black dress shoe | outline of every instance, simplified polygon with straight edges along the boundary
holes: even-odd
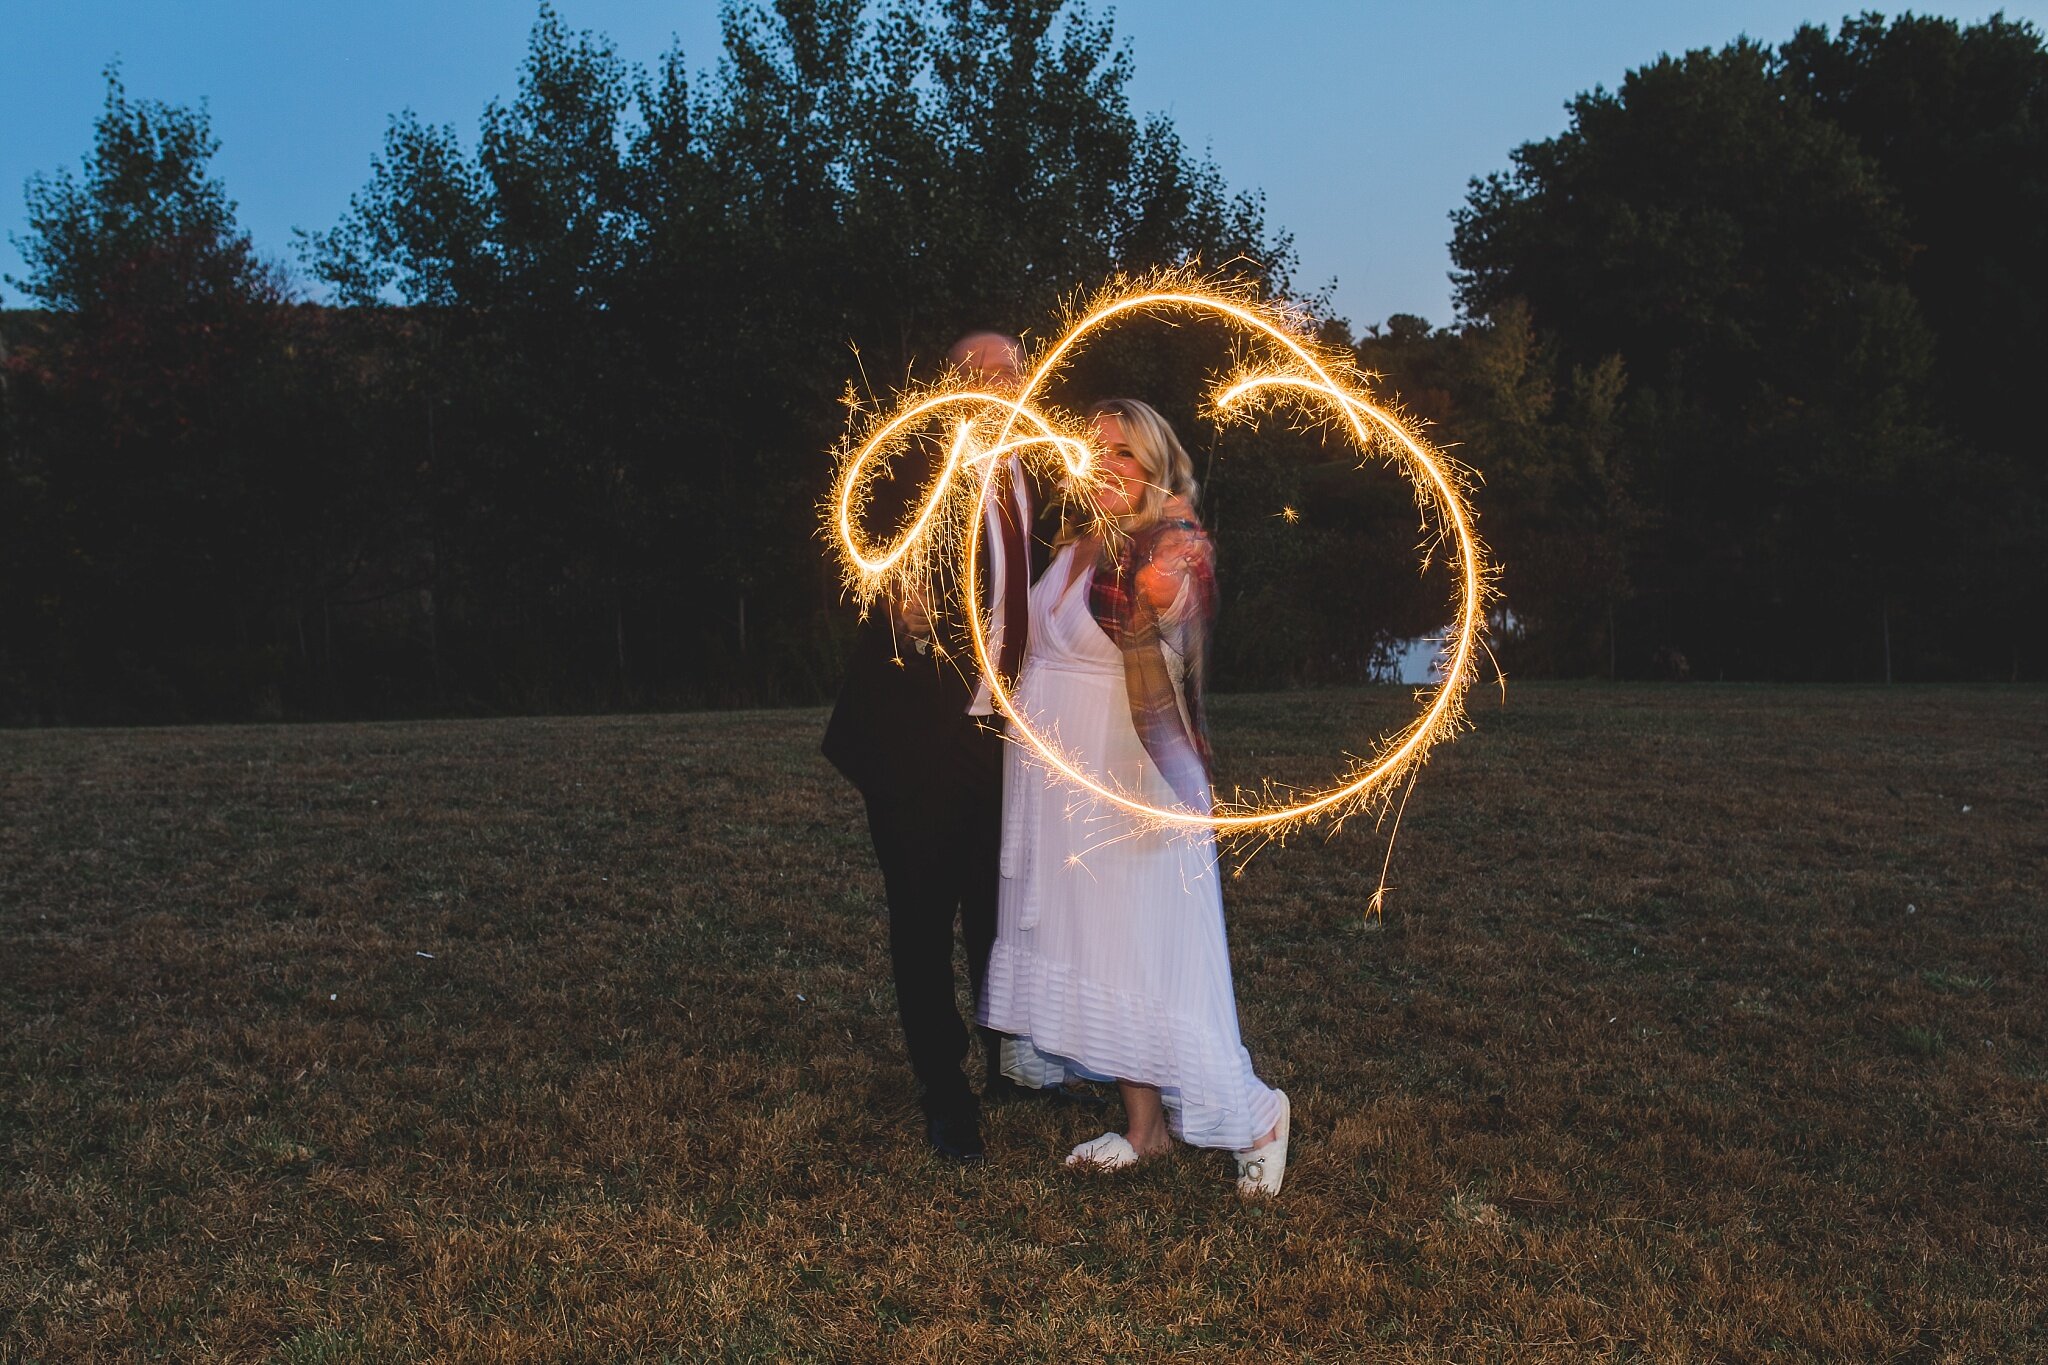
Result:
[[[1041,1092],[1020,1084],[1008,1076],[992,1070],[985,1081],[981,1091],[981,1101],[984,1106],[1008,1104],[1037,1097]]]
[[[1024,1086],[1001,1072],[991,1072],[980,1091],[983,1106],[1004,1105],[1025,1101],[1036,1101],[1055,1109],[1075,1109],[1091,1113],[1099,1112],[1107,1108],[1107,1101],[1098,1094],[1061,1085],[1039,1088]]]
[[[927,1120],[926,1135],[935,1153],[950,1160],[969,1164],[983,1162],[985,1151],[978,1115],[972,1111],[956,1110],[930,1115]]]
[[[1039,1092],[1054,1108],[1071,1108],[1093,1114],[1105,1111],[1108,1106],[1107,1097],[1090,1090],[1072,1088],[1062,1085]]]

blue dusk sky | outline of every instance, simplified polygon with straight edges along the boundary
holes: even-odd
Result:
[[[1723,44],[1743,34],[1775,45],[1806,21],[1837,25],[1844,10],[1797,0],[1450,0],[1396,4],[1370,0],[1122,0],[1112,12],[1136,62],[1130,92],[1138,112],[1166,111],[1192,148],[1209,150],[1232,187],[1265,190],[1270,222],[1295,234],[1303,286],[1335,280],[1335,310],[1362,327],[1399,311],[1450,322],[1449,213],[1463,202],[1470,178],[1506,167],[1512,147],[1562,130],[1567,99],[1667,53]],[[270,0],[0,1],[0,237],[0,275],[24,272],[11,237],[26,230],[23,184],[32,173],[79,167],[104,97],[103,67],[118,58],[130,97],[206,106],[221,147],[213,165],[260,250],[297,268],[291,229],[332,227],[367,177],[391,114],[408,107],[429,123],[452,123],[471,147],[485,102],[512,93],[537,5],[520,0]],[[555,0],[568,26],[607,34],[623,58],[649,67],[678,40],[693,71],[714,66],[719,56],[717,1]],[[1997,11],[2048,28],[2048,0],[1919,9],[1974,23]],[[20,289],[0,285],[0,303],[20,305]]]

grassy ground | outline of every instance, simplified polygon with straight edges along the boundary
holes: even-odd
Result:
[[[1263,1074],[1293,1095],[1297,1127],[1286,1192],[1272,1207],[1240,1206],[1217,1155],[1187,1151],[1126,1177],[1070,1177],[1058,1157],[1103,1119],[1014,1106],[992,1113],[990,1164],[961,1172],[922,1155],[883,952],[883,909],[858,803],[815,754],[821,713],[0,734],[0,1359],[539,1360],[759,1359],[2048,1360],[2048,693],[2035,690],[1522,686],[1473,698],[1478,728],[1437,754],[1408,809],[1383,928],[1361,923],[1383,847],[1364,825],[1263,853],[1226,890],[1245,1037]],[[1217,729],[1236,766],[1311,775],[1323,752],[1402,718],[1405,694],[1221,698]]]

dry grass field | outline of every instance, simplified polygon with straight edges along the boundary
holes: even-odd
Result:
[[[1384,846],[1365,825],[1262,852],[1226,890],[1245,1037],[1262,1072],[1293,1095],[1297,1132],[1285,1193],[1272,1205],[1241,1205],[1220,1155],[1185,1151],[1124,1177],[1072,1176],[1058,1158],[1104,1118],[1027,1104],[992,1111],[988,1165],[957,1170],[924,1156],[892,1009],[879,889],[857,800],[816,755],[820,711],[362,725],[0,733],[0,1360],[539,1361],[765,1360],[2012,1361],[2048,1358],[2048,692],[2032,689],[1517,686],[1473,695],[1476,728],[1437,753],[1408,808],[1383,925],[1361,920]],[[1234,767],[1308,776],[1407,713],[1405,692],[1219,698],[1216,728]]]

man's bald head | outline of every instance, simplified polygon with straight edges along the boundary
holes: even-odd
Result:
[[[978,376],[982,382],[1006,391],[1017,386],[1023,375],[1022,345],[1019,339],[999,332],[981,331],[967,334],[955,342],[946,354],[949,365]]]

